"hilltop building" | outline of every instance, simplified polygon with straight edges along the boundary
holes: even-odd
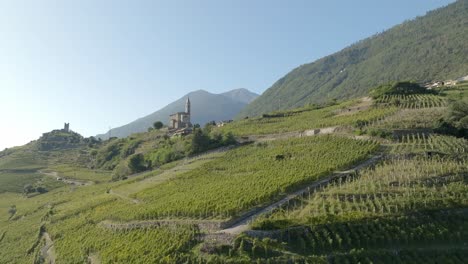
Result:
[[[64,126],[63,131],[68,133],[69,131],[70,133],[69,124],[70,123],[64,123]]]
[[[233,120],[222,120],[224,121],[217,122],[216,125],[218,127],[222,127],[229,123],[233,122]]]
[[[169,130],[173,130],[188,129],[192,127],[191,120],[191,103],[189,98],[187,98],[185,106],[185,112],[178,112],[171,115],[170,116]]]

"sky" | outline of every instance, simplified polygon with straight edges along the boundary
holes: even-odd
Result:
[[[215,93],[243,87],[260,94],[294,68],[328,55],[362,39],[455,1],[443,0],[362,0],[358,1],[344,0],[169,0],[165,1],[151,0],[54,0],[0,0],[0,149],[24,144],[39,137],[42,133],[61,128],[64,122],[70,122],[71,129],[85,136],[91,136],[108,131],[108,127],[118,127],[157,110],[191,91],[202,89]]]

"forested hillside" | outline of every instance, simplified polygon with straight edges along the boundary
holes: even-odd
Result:
[[[302,65],[289,73],[278,81],[251,104],[242,111],[239,117],[250,116],[255,116],[278,109],[279,105],[283,109],[297,108],[312,103],[317,103],[329,101],[335,98],[340,99],[355,98],[366,94],[370,88],[379,84],[397,80],[410,80],[420,82],[457,78],[468,74],[468,47],[467,43],[468,27],[468,0],[461,0],[442,8],[429,12],[424,16],[405,22],[386,31],[358,42],[334,54],[330,55],[311,63]]]

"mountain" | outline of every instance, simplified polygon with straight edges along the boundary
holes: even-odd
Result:
[[[199,124],[203,125],[208,122],[213,120],[217,121],[233,119],[245,106],[255,99],[258,95],[246,89],[241,88],[218,94],[213,94],[203,90],[194,91],[173,102],[161,109],[151,114],[136,120],[123,126],[111,129],[110,133],[112,137],[125,137],[133,133],[142,132],[146,131],[156,121],[161,121],[166,124],[168,123],[169,115],[176,112],[184,111],[185,101],[188,96],[191,101],[191,120],[193,124]],[[109,133],[97,135],[98,138],[107,139],[109,134]]]
[[[230,98],[235,101],[244,102],[242,103],[248,104],[250,103],[258,97],[259,95],[248,90],[244,88],[239,88],[241,89],[236,89],[220,94],[226,97]]]
[[[396,26],[384,32],[360,41],[338,52],[315,61],[298,67],[276,82],[251,104],[241,111],[238,117],[249,116],[255,116],[278,109],[278,105],[283,109],[289,109],[303,106],[310,103],[318,103],[325,102],[334,98],[341,99],[354,98],[364,95],[374,86],[392,81],[407,80],[422,82],[437,80],[455,79],[468,74],[468,0],[462,0],[430,12],[423,16]]]

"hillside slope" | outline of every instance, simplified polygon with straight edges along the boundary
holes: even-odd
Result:
[[[222,94],[213,94],[203,90],[194,91],[184,96],[176,101],[153,113],[120,127],[115,128],[110,131],[112,137],[125,137],[133,133],[144,132],[156,121],[161,121],[167,125],[170,113],[184,111],[185,101],[188,96],[191,100],[192,114],[192,123],[204,125],[206,123],[213,120],[219,121],[233,119],[244,107],[259,95],[251,92],[246,89],[236,89]],[[107,139],[109,133],[97,135],[98,138]]]
[[[468,0],[461,0],[442,8],[432,11],[423,16],[396,26],[384,32],[358,42],[334,54],[327,56],[312,63],[302,65],[289,73],[278,81],[251,104],[240,113],[239,117],[248,116],[255,116],[278,109],[279,101],[282,109],[289,109],[303,106],[307,104],[324,102],[335,98],[342,99],[359,97],[367,93],[370,88],[379,84],[397,80],[410,80],[422,82],[438,79],[457,78],[468,74],[468,41]]]

